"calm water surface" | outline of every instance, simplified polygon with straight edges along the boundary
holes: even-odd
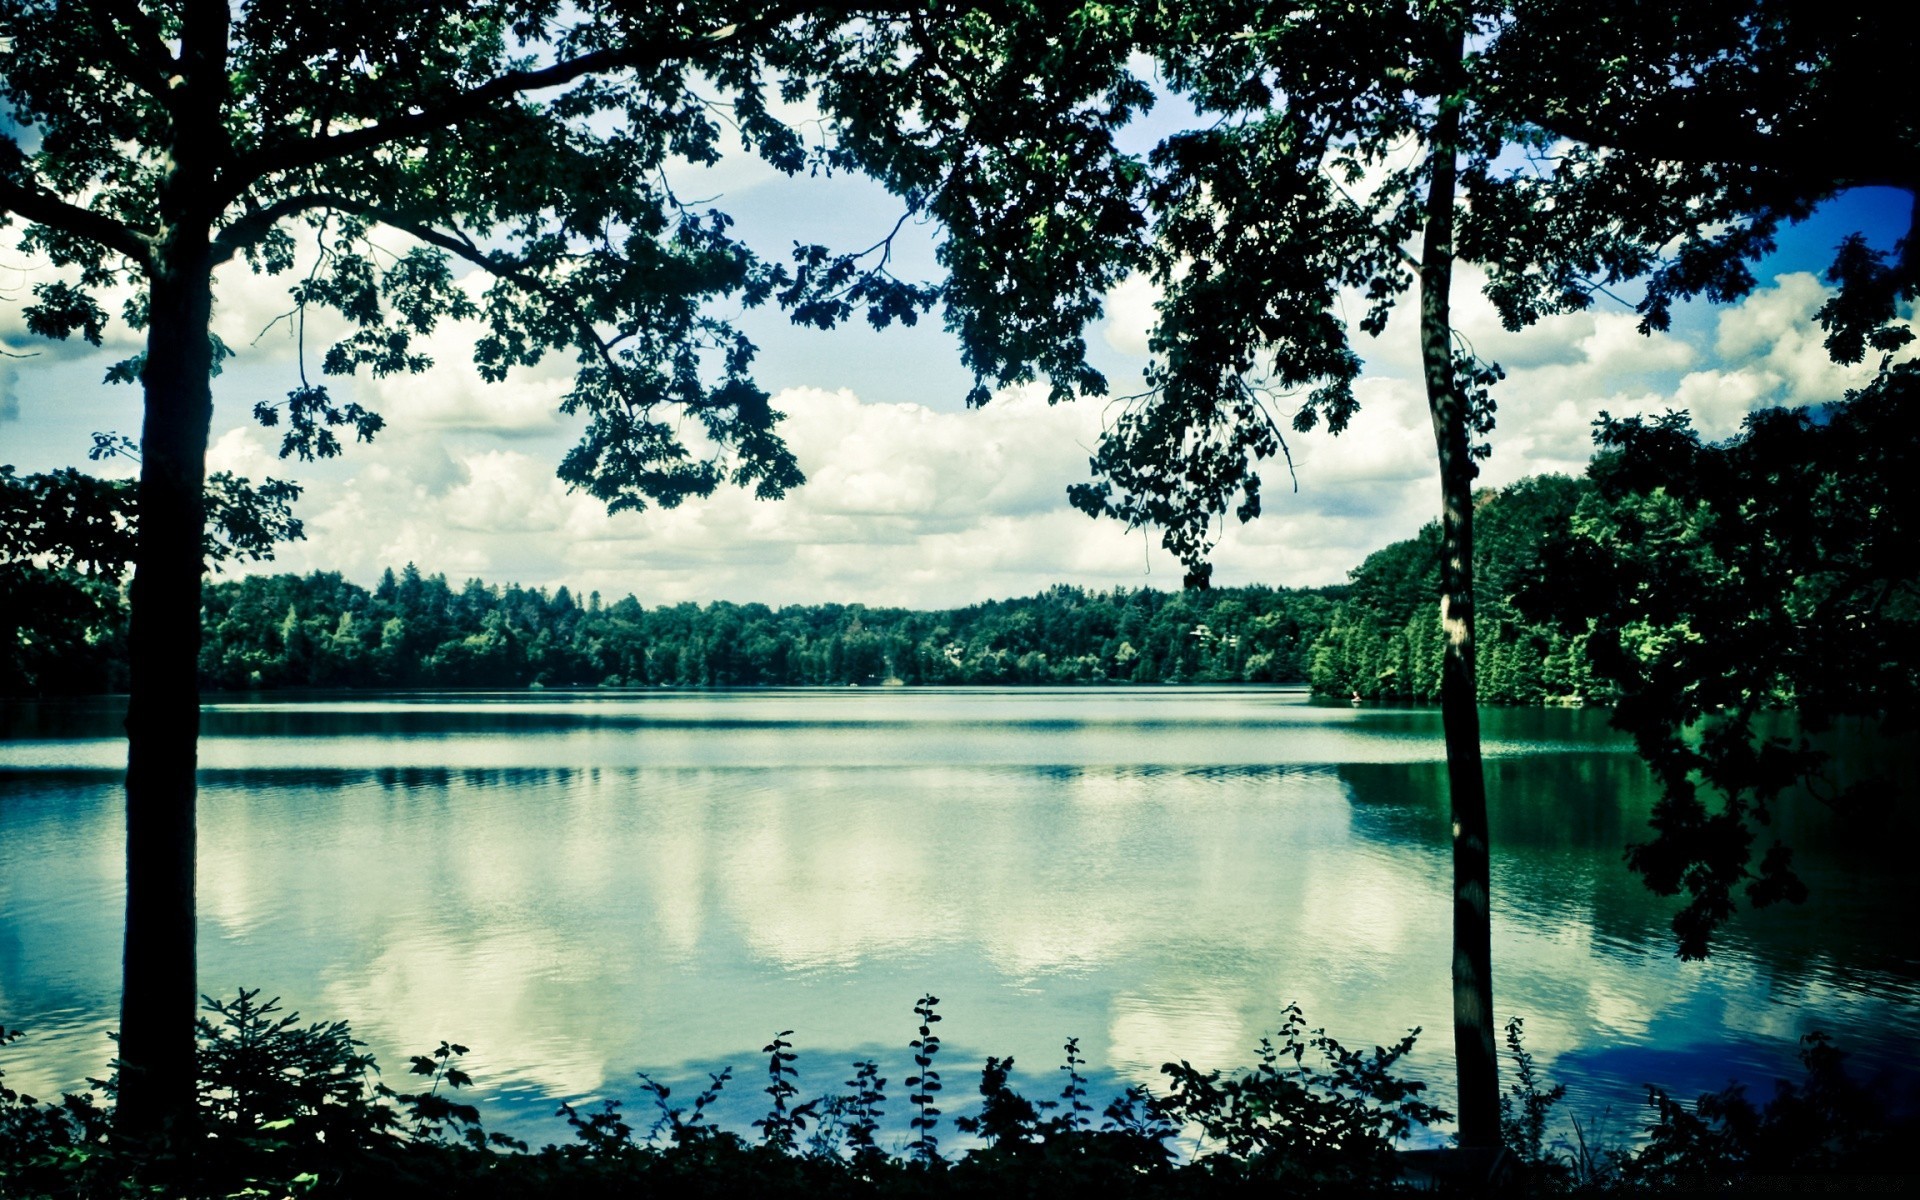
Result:
[[[950,1094],[973,1091],[964,1068],[1008,1052],[1050,1088],[1062,1040],[1075,1035],[1106,1086],[1155,1081],[1163,1061],[1241,1066],[1290,1000],[1337,1037],[1365,1046],[1425,1027],[1409,1072],[1450,1093],[1447,813],[1437,712],[1316,706],[1297,692],[1160,688],[1154,691],[850,691],[238,699],[206,706],[201,760],[200,969],[203,991],[260,986],[313,1019],[345,1017],[390,1066],[446,1037],[474,1047],[470,1064],[495,1118],[527,1136],[559,1138],[546,1116],[560,1099],[634,1094],[638,1069],[670,1080],[735,1063],[740,1121],[755,1111],[759,1048],[776,1030],[793,1029],[806,1093],[837,1088],[853,1058],[874,1055],[897,1081],[921,993],[941,996]],[[1920,956],[1905,857],[1835,845],[1815,811],[1783,814],[1815,902],[1741,920],[1704,965],[1672,957],[1669,903],[1649,895],[1620,863],[1653,798],[1644,770],[1599,713],[1582,711],[1485,712],[1494,842],[1496,1006],[1525,1017],[1530,1045],[1580,1108],[1631,1129],[1650,1081],[1684,1093],[1788,1072],[1800,1034],[1826,1028],[1865,1066],[1911,1086],[1920,1073]],[[48,1094],[102,1072],[116,1015],[124,842],[117,707],[96,702],[7,708],[0,745],[0,1023],[30,1031],[3,1062],[11,1084]]]

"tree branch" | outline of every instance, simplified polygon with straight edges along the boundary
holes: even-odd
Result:
[[[170,105],[171,93],[169,81],[177,65],[159,35],[157,24],[136,6],[123,0],[88,0],[88,7],[108,58],[142,91]],[[127,31],[124,40],[119,30],[122,25]]]
[[[25,157],[11,137],[0,138],[0,212],[17,215],[29,221],[86,239],[123,255],[145,269],[150,265],[151,246],[145,237],[108,216],[73,204],[37,186],[25,168]]]
[[[1740,122],[1708,122],[1693,112],[1669,111],[1624,126],[1561,109],[1532,117],[1544,129],[1557,136],[1596,147],[1613,149],[1662,161],[1693,166],[1727,166],[1779,173],[1807,197],[1856,187],[1881,186],[1916,192],[1915,180],[1887,167],[1884,146],[1861,158],[1826,140],[1803,143],[1794,138],[1764,134]]]
[[[296,193],[244,214],[220,231],[212,240],[212,265],[217,266],[230,260],[238,253],[258,243],[282,220],[313,209],[347,207],[342,196],[325,193]]]
[[[328,208],[366,217],[446,251],[500,279],[507,280],[565,310],[586,345],[592,349],[605,367],[619,377],[626,373],[613,356],[613,343],[604,338],[572,301],[545,282],[498,255],[486,252],[470,239],[409,218],[392,209],[332,193],[311,193],[290,197],[241,220],[257,220],[262,233],[277,220],[311,209]],[[229,258],[243,243],[227,239],[238,222],[216,238],[216,262]]]
[[[561,86],[601,72],[663,63],[713,47],[719,42],[742,36],[741,27],[729,26],[717,31],[595,51],[533,70],[508,72],[477,86],[448,96],[427,107],[352,129],[268,147],[240,157],[226,179],[229,197],[237,197],[255,182],[270,175],[315,166],[460,123],[521,94]],[[752,24],[755,30],[770,28],[804,10],[804,5],[781,5]]]

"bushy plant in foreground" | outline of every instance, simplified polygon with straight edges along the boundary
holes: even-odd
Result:
[[[980,1075],[980,1107],[952,1121],[973,1143],[960,1153],[939,1150],[937,999],[918,1002],[907,1141],[883,1146],[888,1084],[873,1061],[856,1062],[845,1092],[801,1101],[790,1030],[768,1043],[768,1110],[746,1133],[719,1128],[710,1115],[733,1073],[722,1069],[685,1103],[666,1084],[642,1075],[656,1119],[641,1133],[616,1099],[586,1110],[560,1106],[572,1140],[537,1150],[484,1128],[479,1110],[454,1098],[471,1081],[459,1063],[467,1048],[447,1041],[409,1064],[423,1091],[389,1089],[345,1022],[309,1024],[245,989],[228,1001],[208,1000],[200,1025],[199,1127],[170,1154],[112,1137],[109,1106],[86,1093],[50,1105],[0,1085],[0,1198],[349,1196],[411,1194],[457,1197],[902,1196],[1165,1197],[1374,1192],[1400,1187],[1400,1140],[1449,1116],[1423,1099],[1424,1085],[1395,1074],[1419,1033],[1365,1053],[1346,1049],[1289,1005],[1251,1070],[1231,1074],[1168,1063],[1166,1095],[1129,1087],[1094,1117],[1077,1040],[1066,1042],[1065,1083],[1056,1099],[1027,1098],[1014,1089],[1014,1060],[989,1056]],[[1565,1089],[1545,1086],[1514,1020],[1507,1025],[1512,1081],[1503,1109],[1506,1142],[1520,1165],[1516,1189],[1628,1191],[1713,1186],[1810,1171],[1894,1171],[1894,1136],[1874,1099],[1846,1077],[1839,1052],[1818,1034],[1807,1040],[1804,1084],[1780,1084],[1773,1100],[1756,1106],[1738,1086],[1702,1098],[1691,1111],[1656,1089],[1644,1146],[1598,1150],[1551,1136],[1550,1113]],[[0,1027],[0,1048],[20,1036]],[[108,1100],[114,1082],[93,1081]]]
[[[1757,1104],[1740,1083],[1700,1097],[1690,1109],[1658,1088],[1649,1088],[1649,1105],[1654,1114],[1646,1147],[1620,1164],[1623,1177],[1630,1184],[1657,1189],[1719,1190],[1749,1180],[1808,1174],[1911,1174],[1911,1125],[1903,1130],[1889,1124],[1880,1099],[1855,1083],[1844,1070],[1844,1056],[1823,1033],[1815,1032],[1803,1037],[1800,1058],[1807,1072],[1803,1082],[1777,1081],[1772,1099]]]

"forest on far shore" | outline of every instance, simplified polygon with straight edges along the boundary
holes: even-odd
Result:
[[[932,612],[841,603],[782,607],[724,602],[645,607],[636,599],[448,579],[408,564],[368,590],[335,572],[260,575],[210,582],[204,593],[201,686],[222,690],[309,688],[729,687],[831,685],[1054,685],[1204,683],[1308,683],[1325,694],[1428,701],[1438,696],[1441,635],[1435,604],[1440,532],[1431,525],[1365,558],[1345,585],[1317,588],[1236,587],[1165,592],[1147,588],[1092,591],[1062,584],[1037,595]],[[1481,494],[1479,501],[1480,690],[1485,702],[1522,704],[1608,700],[1586,663],[1584,639],[1521,619],[1508,598],[1546,540],[1564,528],[1592,483],[1545,475]],[[0,684],[14,695],[107,692],[125,688],[124,590],[75,578],[66,604],[39,606],[68,619],[37,624],[26,614],[7,642]]]

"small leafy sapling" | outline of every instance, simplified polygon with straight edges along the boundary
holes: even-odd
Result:
[[[469,1051],[468,1047],[443,1040],[432,1053],[412,1056],[408,1072],[429,1080],[426,1092],[396,1096],[397,1102],[409,1113],[413,1137],[418,1141],[439,1142],[453,1140],[464,1141],[477,1147],[485,1144],[485,1137],[480,1127],[480,1114],[475,1106],[454,1101],[439,1093],[443,1084],[452,1092],[472,1083],[471,1075],[457,1064]]]
[[[929,1166],[942,1161],[938,1152],[938,1138],[934,1132],[941,1112],[935,1104],[936,1094],[941,1091],[940,1076],[934,1064],[940,1048],[940,1038],[932,1032],[932,1026],[942,1019],[936,1010],[939,998],[927,993],[915,1004],[914,1011],[919,1018],[918,1036],[910,1042],[917,1074],[907,1077],[903,1083],[912,1090],[908,1100],[915,1106],[915,1113],[909,1123],[917,1136],[912,1148],[920,1163]]]
[[[844,1084],[852,1091],[832,1098],[829,1102],[830,1113],[844,1126],[846,1144],[856,1166],[868,1168],[886,1160],[887,1156],[877,1143],[876,1134],[884,1111],[886,1079],[879,1076],[877,1063],[871,1059],[854,1062],[855,1076]],[[823,1121],[814,1138],[814,1151],[824,1154],[833,1152],[825,1137],[829,1124]]]
[[[198,1019],[197,1077],[199,1114],[217,1136],[245,1139],[267,1136],[269,1141],[316,1139],[335,1147],[364,1143],[391,1133],[397,1122],[391,1109],[377,1102],[385,1095],[373,1082],[378,1069],[344,1021],[301,1025],[298,1012],[282,1013],[278,997],[262,1000],[260,989],[239,989],[231,1001],[203,997],[203,1016]]]
[[[1565,1174],[1567,1166],[1547,1149],[1546,1131],[1552,1108],[1565,1097],[1566,1089],[1563,1083],[1544,1089],[1533,1056],[1524,1046],[1523,1017],[1511,1016],[1505,1027],[1505,1042],[1513,1068],[1513,1079],[1500,1103],[1502,1132],[1505,1145],[1532,1171],[1558,1177]]]
[[[1063,1047],[1066,1059],[1060,1069],[1068,1074],[1068,1080],[1061,1093],[1060,1104],[1062,1111],[1054,1123],[1060,1131],[1071,1134],[1086,1129],[1087,1115],[1093,1110],[1087,1100],[1086,1080],[1079,1070],[1086,1062],[1079,1049],[1077,1036],[1067,1040]]]
[[[675,1108],[670,1105],[671,1088],[644,1073],[639,1074],[643,1089],[652,1095],[660,1116],[649,1131],[649,1140],[657,1140],[663,1132],[669,1134],[672,1144],[683,1146],[720,1136],[720,1132],[705,1112],[718,1098],[731,1078],[732,1067],[728,1066],[717,1073],[709,1073],[709,1084],[695,1096],[690,1113],[686,1108]]]
[[[790,1153],[797,1147],[797,1135],[806,1130],[807,1122],[817,1117],[820,1101],[816,1099],[797,1104],[790,1103],[799,1092],[794,1082],[798,1073],[793,1064],[797,1057],[786,1039],[793,1030],[779,1032],[763,1050],[769,1057],[769,1085],[765,1090],[772,1101],[766,1117],[751,1124],[762,1131],[762,1140],[768,1147]]]

